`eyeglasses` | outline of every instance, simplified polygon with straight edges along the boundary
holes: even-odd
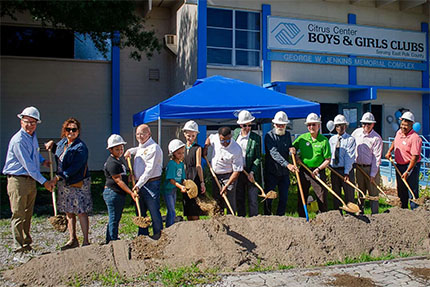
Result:
[[[362,123],[363,126],[370,125],[373,123]]]
[[[22,120],[23,123],[27,125],[32,125],[30,126],[36,125],[37,121]]]
[[[220,140],[221,143],[230,143],[231,141],[231,139],[226,139],[228,140]]]
[[[253,125],[249,124],[242,124],[242,127],[250,127]]]
[[[314,123],[310,123],[306,125],[309,127],[310,126],[316,126],[318,124]]]
[[[70,133],[71,132],[77,132],[78,130],[78,128],[65,128],[65,131]]]

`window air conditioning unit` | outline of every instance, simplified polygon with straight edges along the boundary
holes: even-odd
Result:
[[[178,49],[177,40],[177,36],[173,34],[166,34],[165,36],[164,34],[164,39],[165,45],[168,49],[176,55],[177,55]]]

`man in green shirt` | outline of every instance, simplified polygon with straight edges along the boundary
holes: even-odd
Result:
[[[298,161],[301,162],[313,171],[311,175],[305,169],[300,169],[299,174],[304,195],[304,198],[307,198],[309,194],[309,188],[312,186],[317,197],[318,206],[320,211],[323,212],[327,211],[327,190],[316,181],[315,178],[317,176],[324,181],[326,181],[325,168],[330,164],[331,154],[329,142],[327,138],[319,133],[321,122],[319,117],[314,113],[312,113],[307,116],[305,123],[307,126],[309,132],[301,135],[293,142],[293,146],[299,153]],[[303,206],[300,195],[298,198],[298,212],[300,217],[305,217]]]

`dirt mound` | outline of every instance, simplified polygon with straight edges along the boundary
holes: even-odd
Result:
[[[343,260],[347,257],[356,257],[366,253],[375,256],[391,253],[396,254],[401,253],[430,254],[430,211],[422,207],[414,211],[392,208],[386,213],[373,216],[341,216],[338,210],[319,215],[309,223],[301,218],[270,216],[259,216],[251,218],[242,218],[230,216],[218,217],[208,220],[177,223],[164,231],[160,240],[155,241],[147,237],[139,237],[132,241],[116,241],[104,246],[91,246],[40,256],[17,268],[5,272],[5,277],[23,283],[34,285],[53,286],[66,283],[70,278],[79,277],[81,282],[90,281],[92,274],[112,270],[126,276],[133,277],[162,266],[176,267],[198,263],[200,268],[218,268],[222,271],[245,271],[255,266],[268,267],[283,265],[306,266],[321,265],[330,261]]]

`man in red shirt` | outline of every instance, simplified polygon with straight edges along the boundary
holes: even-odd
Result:
[[[422,140],[416,132],[412,128],[415,121],[413,113],[406,111],[400,118],[401,121],[400,128],[397,132],[395,138],[386,155],[387,160],[391,158],[392,151],[394,150],[395,161],[398,168],[402,174],[401,177],[397,173],[396,177],[398,194],[402,204],[402,208],[408,208],[408,200],[413,197],[409,192],[405,184],[403,183],[402,178],[406,179],[417,199],[419,196],[419,177],[421,161],[421,156]],[[410,203],[411,209],[415,209],[417,206],[412,200]]]

